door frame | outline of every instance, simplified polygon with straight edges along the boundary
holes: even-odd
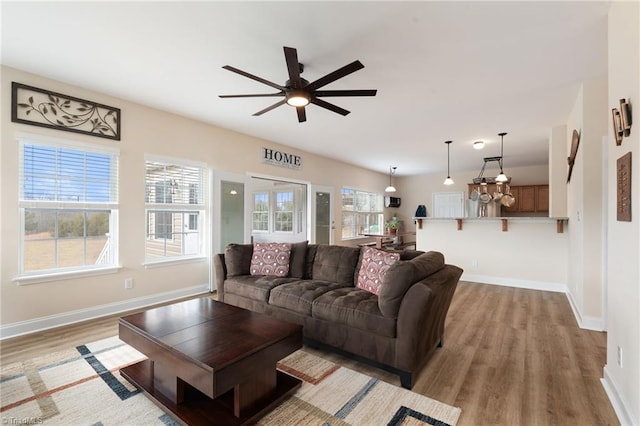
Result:
[[[310,181],[273,175],[270,175],[258,173],[251,173],[247,173],[249,180],[252,178],[260,179],[283,182],[288,182],[296,184],[301,184],[306,186],[306,197],[307,201],[306,212],[306,239],[311,241],[311,228],[312,230],[311,221],[312,218],[311,213],[311,196],[312,194],[311,189],[312,185]],[[248,230],[251,226],[250,217],[249,218],[245,215],[245,220],[249,220],[248,224],[246,227]],[[245,191],[245,195],[249,194],[249,191]],[[249,240],[251,233],[249,229]],[[252,203],[251,199],[248,201]],[[246,214],[246,207],[245,208],[245,212]]]

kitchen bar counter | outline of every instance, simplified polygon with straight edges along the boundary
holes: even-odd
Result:
[[[539,222],[556,222],[556,233],[564,233],[564,224],[568,221],[568,217],[530,217],[508,216],[502,216],[500,217],[473,217],[451,218],[425,217],[414,217],[412,218],[417,225],[417,229],[422,229],[423,221],[455,221],[457,228],[459,231],[463,230],[463,223],[467,221],[482,222],[500,222],[503,232],[508,232],[508,224],[510,221],[519,222],[526,222],[530,223]]]
[[[498,284],[552,291],[565,291],[568,279],[570,222],[564,217],[483,217],[481,218],[413,218],[417,222],[416,231],[416,249],[424,251],[438,251],[443,253],[447,263],[454,264],[464,269],[462,280],[481,283]]]

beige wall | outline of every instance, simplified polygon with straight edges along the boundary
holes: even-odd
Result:
[[[340,219],[339,191],[344,186],[381,193],[387,183],[387,175],[374,172],[248,136],[123,100],[97,93],[2,66],[1,87],[1,105],[2,141],[0,153],[2,203],[0,207],[1,252],[1,326],[22,324],[26,327],[41,327],[45,322],[33,320],[74,312],[81,318],[84,311],[106,312],[147,300],[154,295],[164,294],[175,295],[201,290],[209,284],[210,263],[208,258],[201,261],[144,268],[145,217],[144,192],[144,154],[150,154],[205,162],[211,170],[239,173],[254,173],[309,182],[334,187],[334,215],[338,224]],[[14,280],[18,274],[19,221],[17,176],[18,170],[18,149],[16,131],[112,147],[120,148],[120,176],[119,225],[121,270],[116,273],[19,286]],[[10,122],[11,81],[31,85],[120,108],[122,112],[122,139],[120,142]],[[260,149],[264,146],[303,156],[303,170],[294,170],[260,163]],[[124,290],[124,279],[129,277],[134,279],[134,289]],[[335,231],[335,243],[340,244],[340,230],[338,225]]]
[[[604,329],[605,280],[603,274],[604,258],[603,235],[605,228],[604,216],[603,169],[605,165],[603,158],[603,139],[608,133],[607,108],[607,80],[605,75],[583,83],[567,123],[565,142],[567,157],[570,150],[574,128],[580,133],[580,142],[571,180],[567,185],[567,215],[571,224],[569,229],[570,239],[570,256],[568,289],[575,308],[584,322],[592,324],[590,328]]]
[[[549,217],[567,217],[567,176],[568,172],[567,163],[568,152],[567,149],[567,125],[560,125],[552,128],[550,132],[549,145]]]
[[[605,367],[605,385],[623,424],[640,424],[640,136],[640,2],[612,2],[608,23],[608,53],[609,57],[608,80],[608,101],[607,120],[611,120],[611,108],[618,107],[620,98],[631,100],[633,124],[630,137],[624,138],[621,146],[616,146],[610,124],[607,148],[607,218],[608,262],[606,267],[608,287],[607,300],[608,304],[607,315],[608,332],[607,337],[607,363]],[[616,218],[616,160],[628,152],[632,152],[632,222],[619,222]],[[622,366],[617,364],[618,346],[622,352]]]

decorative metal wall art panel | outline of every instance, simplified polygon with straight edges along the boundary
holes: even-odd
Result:
[[[12,122],[21,123],[96,136],[120,141],[120,109],[111,107],[82,99],[18,83],[12,81]]]
[[[632,220],[631,215],[631,151],[617,159],[617,221],[626,221],[630,222]]]

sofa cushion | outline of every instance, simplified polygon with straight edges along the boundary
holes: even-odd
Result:
[[[424,251],[414,250],[403,250],[399,252],[400,256],[400,260],[410,260],[420,255],[425,253]]]
[[[311,279],[313,272],[313,266],[318,245],[316,244],[309,244],[307,248],[305,259],[304,272],[303,279]]]
[[[225,280],[224,287],[225,294],[233,294],[264,303],[268,302],[270,291],[274,288],[285,283],[297,280],[294,278],[267,276],[259,276],[244,275],[229,278]]]
[[[252,256],[250,270],[250,275],[263,275],[285,277],[288,275],[291,249],[291,244],[285,243],[255,243]]]
[[[225,249],[225,263],[227,270],[227,277],[232,277],[242,275],[249,275],[253,250],[253,244],[241,244],[229,243]]]
[[[357,278],[356,286],[373,294],[378,295],[380,286],[383,282],[383,278],[390,266],[397,262],[400,258],[400,253],[387,252],[370,247],[363,247],[361,255],[360,265]]]
[[[360,253],[360,248],[356,247],[337,246],[329,245],[318,245],[313,263],[312,276],[312,280],[320,280],[338,283],[349,283],[353,286],[356,267]]]
[[[319,296],[329,291],[346,286],[350,286],[350,283],[339,283],[321,280],[300,280],[280,285],[272,289],[269,296],[269,304],[290,310],[305,315],[311,315],[311,308],[313,300]]]
[[[396,337],[396,319],[383,316],[379,308],[378,297],[367,291],[352,287],[347,287],[330,291],[318,297],[313,301],[312,314],[314,318],[341,324],[388,337]]]
[[[306,254],[308,245],[308,241],[302,241],[304,242],[293,243],[291,246],[291,252],[289,270],[288,276],[291,277],[300,279],[304,278],[305,273],[306,259]]]
[[[444,267],[444,257],[440,252],[431,251],[406,261],[400,261],[389,268],[384,277],[380,290],[378,299],[380,311],[386,316],[393,318],[397,317],[400,307],[403,298],[410,286],[419,281],[436,272]]]

